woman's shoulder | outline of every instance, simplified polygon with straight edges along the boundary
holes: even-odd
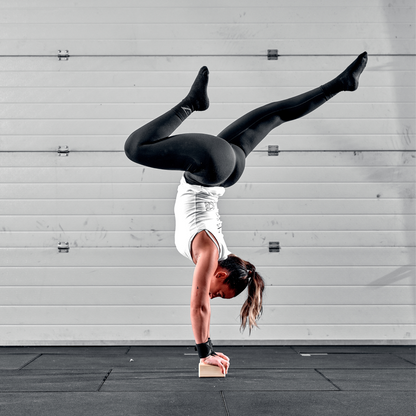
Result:
[[[219,255],[217,246],[214,242],[208,235],[204,230],[196,234],[191,244],[191,255],[193,260],[196,265],[199,257],[203,256],[207,256],[211,257],[212,256],[218,259],[218,255]]]

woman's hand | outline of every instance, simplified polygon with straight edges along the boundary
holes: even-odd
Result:
[[[228,372],[229,365],[230,359],[225,355],[221,353],[217,352],[216,351],[215,355],[211,355],[205,358],[203,358],[199,361],[206,363],[207,364],[214,365],[220,367],[223,374],[226,375]]]

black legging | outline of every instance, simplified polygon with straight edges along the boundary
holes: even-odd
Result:
[[[216,136],[199,133],[192,133],[169,136],[182,124],[182,119],[178,116],[176,107],[138,129],[130,135],[126,142],[125,148],[127,156],[135,162],[149,167],[168,170],[178,170],[187,172],[185,176],[187,182],[207,186],[218,186],[229,187],[236,183],[243,173],[245,166],[245,159],[249,154],[267,135],[270,131],[285,122],[299,118],[311,112],[326,102],[329,97],[322,86],[292,98],[268,104],[249,112],[235,121]]]
[[[185,171],[185,178],[187,182],[206,186],[218,186],[229,187],[236,183],[243,173],[245,166],[245,159],[250,153],[267,135],[270,131],[285,122],[299,118],[318,108],[328,100],[341,91],[353,91],[358,88],[358,80],[367,63],[367,53],[363,52],[338,76],[322,86],[297,96],[260,107],[239,118],[216,136],[199,133],[182,134],[170,136],[194,109],[184,108],[184,102],[187,106],[192,102],[186,99],[164,114],[133,132],[127,140],[125,146],[126,155],[134,162],[154,168]],[[194,93],[192,85],[190,95]]]

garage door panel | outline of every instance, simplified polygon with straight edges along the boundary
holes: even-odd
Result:
[[[134,23],[186,23],[190,21],[194,23],[229,22],[276,23],[323,23],[323,10],[325,10],[325,20],[332,22],[346,22],[367,23],[370,16],[372,21],[412,23],[412,6],[407,2],[395,7],[400,13],[391,13],[391,7],[369,6],[356,8],[350,6],[318,7],[314,4],[305,8],[305,4],[289,7],[273,6],[267,3],[267,13],[262,6],[254,5],[239,7],[206,6],[202,7],[173,6],[162,3],[165,7],[161,8],[145,6],[123,7],[117,14],[118,5],[98,9],[94,7],[46,8],[37,7],[27,8],[7,8],[7,14],[0,20],[4,23],[54,23],[60,19],[64,23],[111,23],[115,24]],[[62,11],[68,11],[64,15]]]
[[[278,146],[282,153],[286,151],[307,152],[332,152],[347,151],[351,153],[370,152],[385,152],[390,151],[395,156],[397,152],[414,154],[415,135],[410,132],[410,125],[398,123],[397,128],[400,134],[366,134],[354,135],[349,132],[337,132],[333,134],[326,134],[315,131],[304,134],[293,134],[294,132],[283,134],[271,134],[262,141],[256,151],[267,153],[269,145]],[[69,146],[70,151],[99,152],[124,152],[124,144],[129,134],[144,123],[140,123],[131,129],[127,129],[123,132],[111,135],[103,134],[98,135],[83,133],[79,136],[61,134],[57,135],[24,135],[5,134],[0,137],[0,143],[4,151],[12,152],[43,152],[47,151],[57,153],[59,146]],[[222,123],[221,128],[211,129],[205,133],[215,135],[228,124]],[[193,131],[201,132],[201,127],[193,130],[189,129],[188,133]]]
[[[243,231],[226,231],[227,245],[234,247],[268,247],[270,241],[279,241],[281,247],[370,247],[374,246],[383,247],[401,247],[409,245],[415,245],[415,233],[411,231],[330,231],[326,232],[320,231],[281,232],[250,230]],[[174,247],[174,231],[143,231],[139,232],[125,231],[106,231],[102,229],[94,231],[82,231],[78,232],[72,231],[28,232],[0,232],[0,247],[56,247],[59,242],[68,242],[71,247],[82,247],[86,248],[97,247]]]
[[[149,40],[140,38],[124,40],[105,39],[79,40],[54,38],[51,34],[51,38],[38,40],[26,40],[23,45],[20,40],[3,40],[0,49],[2,55],[15,55],[17,50],[20,55],[55,55],[59,47],[66,48],[74,55],[88,56],[101,55],[149,55],[166,56],[191,55],[205,55],[248,55],[267,56],[267,45],[264,39],[255,40],[250,38],[240,39],[228,38],[222,41],[208,39],[186,39],[186,42],[178,42],[178,39],[167,38],[162,40],[156,39]],[[327,39],[325,43],[325,54],[337,54],[340,49],[349,54],[357,54],[367,49],[376,54],[412,54],[414,50],[414,43],[412,39],[390,39],[388,43],[383,39],[369,39],[365,41],[361,39]],[[286,51],[286,53],[304,54],[308,53],[317,54],[322,54],[322,44],[317,44],[315,39],[304,38],[301,42],[297,39],[286,39],[272,38],[282,54]]]
[[[1,267],[2,277],[0,286],[40,286],[36,271],[42,271],[42,285],[53,286],[133,286],[138,284],[140,275],[149,277],[147,283],[140,280],[140,285],[163,286],[190,286],[192,282],[193,267],[190,262],[187,266],[173,267],[154,266],[146,267],[112,267],[92,266],[88,267],[75,265],[66,267]],[[277,265],[273,266],[262,266],[259,270],[268,284],[276,287],[283,286],[360,286],[376,288],[380,286],[416,286],[415,266],[357,266],[348,268],[337,266],[330,267],[318,266],[313,267],[293,266],[288,267]]]
[[[313,152],[301,151],[281,151],[277,157],[268,155],[267,146],[262,145],[250,154],[246,161],[246,170],[255,167],[333,167],[346,167],[350,166],[359,167],[416,166],[416,159],[413,152],[396,151],[386,152],[369,151],[365,152],[355,151],[334,151],[330,152],[320,151]],[[92,168],[127,167],[141,168],[129,160],[122,149],[112,152],[98,151],[94,152],[70,151],[70,157],[58,157],[57,148],[55,152],[33,152],[29,151],[13,152],[0,152],[0,163],[2,168],[11,167],[49,167],[88,167]],[[152,172],[151,177],[159,178],[161,182],[169,182],[174,174],[179,181],[181,173],[163,172],[155,169],[147,168]]]
[[[272,344],[285,343],[410,343],[414,338],[415,236],[414,177],[415,155],[414,3],[409,0],[401,0],[385,7],[375,0],[346,2],[293,0],[290,4],[277,4],[269,0],[196,3],[162,0],[103,0],[98,8],[93,0],[60,2],[45,0],[37,2],[4,0],[0,5],[0,51],[2,66],[0,73],[0,259],[0,337],[5,344],[139,344],[194,343],[188,312],[193,265],[175,251],[173,205],[181,172],[158,171],[133,164],[124,156],[124,142],[132,131],[175,105],[187,92],[199,67],[206,65],[210,68],[210,111],[194,114],[176,132],[202,132],[215,135],[243,113],[264,104],[300,94],[333,79],[361,50],[369,51],[369,61],[357,92],[336,95],[330,103],[302,119],[273,130],[247,161],[247,168],[239,184],[227,190],[219,205],[229,249],[256,265],[266,280],[264,320],[251,337],[238,331],[238,315],[244,295],[230,301],[213,299],[211,337],[219,342]],[[269,242],[280,242],[281,252],[269,252]],[[266,59],[270,48],[278,49],[278,60]],[[58,156],[58,146],[69,146],[69,156]],[[69,253],[58,251],[58,242],[69,242]],[[58,60],[58,50],[70,50],[68,59]],[[279,153],[268,156],[269,146],[279,146]]]
[[[18,301],[19,305],[45,305],[43,306],[54,305],[68,306],[75,305],[142,305],[165,306],[186,305],[189,301],[191,293],[191,284],[184,287],[178,286],[140,286],[140,277],[136,286],[110,287],[97,286],[69,287],[60,286],[56,287],[41,286],[17,289],[3,286],[0,295],[2,305],[15,305]],[[414,295],[411,287],[404,286],[371,288],[350,286],[344,287],[313,287],[309,286],[301,287],[272,287],[267,287],[267,299],[265,291],[265,307],[270,308],[274,305],[321,305],[325,303],[329,305],[387,305],[413,305]],[[216,299],[212,301],[212,309],[222,304],[242,306],[247,296],[244,292],[241,296],[231,299]],[[108,308],[107,314],[112,309]]]
[[[358,182],[362,183],[399,182],[413,182],[414,176],[414,167],[401,166],[387,167],[380,166],[374,167],[308,167],[310,168],[273,166],[271,167],[248,167],[241,178],[241,182],[256,183],[285,183],[289,182],[294,183],[326,183],[330,182],[351,183]],[[17,168],[0,168],[1,183],[110,183],[157,183],[163,180],[178,184],[182,175],[178,172],[169,175],[164,172],[159,172],[152,169],[147,169],[143,166],[136,165],[131,167],[121,168],[113,167],[109,168],[79,167],[30,168],[23,167]],[[275,164],[278,165],[278,159]]]
[[[247,214],[250,218],[263,215],[275,216],[280,215],[326,215],[379,215],[383,214],[390,215],[410,215],[414,212],[415,204],[413,199],[383,199],[379,202],[382,194],[378,194],[371,200],[313,200],[303,199],[251,200],[240,199],[236,200],[224,200],[221,204],[221,214],[225,222],[225,216],[232,216],[235,211],[239,216]],[[105,199],[89,200],[85,199],[79,200],[64,200],[57,202],[53,199],[35,200],[18,199],[20,200],[8,200],[3,203],[0,214],[7,214],[13,211],[15,215],[56,215],[60,216],[75,215],[83,215],[86,221],[88,216],[101,215],[148,215],[173,216],[174,200],[157,200],[157,202],[137,199],[133,200],[129,199],[116,201]],[[4,227],[9,230],[13,228],[13,224],[4,223]],[[257,208],[257,213],[253,214],[253,208]],[[227,223],[223,226],[227,229]],[[246,225],[250,228],[250,222]]]
[[[84,0],[81,6],[76,0],[69,0],[64,3],[57,3],[53,0],[38,0],[38,7],[52,7],[62,9],[75,6],[90,8],[96,5],[94,0]],[[27,8],[34,5],[30,0],[20,0],[18,4],[13,0],[3,0],[0,8],[5,9]],[[141,0],[141,7],[173,6],[169,0]],[[204,9],[208,7],[218,8],[227,6],[220,0],[212,0],[209,4],[199,3],[192,6],[195,8],[200,8]],[[137,2],[134,0],[118,0],[117,7],[137,7]],[[343,7],[343,5],[334,4],[333,0],[320,0],[319,5],[324,6]],[[115,7],[114,0],[102,0],[101,7],[113,9]],[[271,5],[272,0],[258,0],[256,4],[260,7],[267,7]],[[174,3],[176,7],[185,7],[189,6],[188,0],[178,0]],[[368,0],[365,4],[369,7],[379,7],[379,0]],[[304,0],[292,0],[290,6],[295,7],[304,6]],[[396,2],[397,7],[403,7],[408,6],[409,2],[405,0],[401,0]],[[349,3],[350,6],[362,6],[361,0],[351,0]],[[252,2],[248,0],[240,0],[239,3],[242,6],[252,6]]]
[[[14,345],[22,339],[26,340],[26,345],[50,345],[51,341],[55,345],[110,345],[170,345],[174,344],[190,346],[194,344],[191,325],[183,325],[75,325],[70,327],[59,325],[40,325],[0,326],[0,333],[4,334],[3,339],[3,345]],[[220,342],[216,345],[245,345],[249,342],[255,345],[287,345],[288,343],[300,345],[309,345],[314,344],[316,340],[324,339],[334,344],[343,345],[347,344],[358,345],[368,344],[372,345],[377,341],[382,342],[387,337],[394,337],[400,340],[400,344],[415,337],[414,325],[395,324],[391,325],[338,325],[331,328],[330,336],[328,336],[328,325],[275,325],[261,326],[262,330],[252,332],[250,338],[247,332],[241,335],[238,329],[238,325],[211,326],[211,333],[214,340],[229,340],[225,342]],[[280,339],[282,333],[287,334],[284,340]]]
[[[123,104],[128,103],[132,105],[139,103],[148,104],[150,108],[156,110],[152,114],[152,118],[169,109],[178,103],[188,91],[199,65],[194,63],[195,68],[188,76],[187,85],[171,87],[164,87],[163,95],[160,91],[161,86],[138,88],[132,86],[123,88],[117,84],[103,85],[99,87],[61,86],[54,87],[38,86],[21,88],[8,85],[9,81],[0,87],[1,96],[0,102],[22,103],[33,104],[54,103],[58,104],[65,103],[76,105],[86,103],[110,104],[115,101]],[[341,64],[338,68],[329,72],[325,72],[319,76],[308,76],[309,81],[302,84],[295,84],[296,79],[291,80],[291,85],[276,82],[268,86],[260,85],[253,87],[249,85],[245,78],[241,77],[238,87],[209,85],[209,95],[212,107],[225,108],[231,104],[252,103],[253,107],[288,98],[300,94],[321,84],[336,76],[345,65]],[[373,85],[364,84],[353,94],[342,94],[342,100],[336,96],[331,103],[354,103],[385,104],[401,102],[413,104],[414,86],[402,86],[402,81],[395,78],[391,80],[385,75],[380,77],[380,82]],[[191,119],[203,119],[210,116],[210,108],[207,113],[195,115],[186,123],[189,127]],[[150,120],[137,113],[135,119],[138,126]],[[279,71],[275,71],[276,80],[280,77]],[[220,120],[224,120],[225,116],[223,114]],[[384,81],[391,86],[383,85]],[[2,78],[8,80],[9,75]],[[177,73],[172,73],[173,79]],[[242,110],[239,115],[245,114]],[[211,72],[216,72],[214,67]],[[259,70],[261,76],[263,71]],[[380,112],[385,108],[381,107]],[[219,78],[222,73],[218,73]],[[316,115],[312,117],[316,119]]]
[[[123,132],[126,138],[133,131],[151,119],[134,121],[130,120],[121,121],[104,119],[98,123],[94,120],[83,120],[79,119],[69,120],[65,119],[57,120],[42,119],[36,120],[19,119],[13,120],[0,120],[0,127],[6,135],[14,134],[19,135],[31,133],[35,135],[45,134],[59,136],[62,130],[71,135],[118,135]],[[287,123],[279,126],[279,134],[289,134],[302,135],[311,134],[316,135],[319,131],[323,136],[349,133],[351,121],[342,119],[329,119],[314,120],[305,118],[299,120],[295,123]],[[400,118],[396,120],[382,119],[370,126],[367,120],[358,119],[354,121],[355,128],[364,135],[369,134],[395,134],[398,126],[408,126],[409,131],[415,131],[415,121],[411,118]],[[198,120],[190,119],[176,130],[175,134],[194,132],[201,132],[216,135],[235,120],[231,118],[227,120],[212,120],[202,119]],[[170,108],[166,108],[153,116],[156,117]]]
[[[94,104],[51,104],[47,103],[25,104],[11,104],[0,104],[0,111],[3,116],[11,120],[24,118],[33,120],[48,119],[55,120],[68,119],[68,114],[71,114],[71,119],[81,120],[94,119],[99,120],[114,119],[115,123],[126,118],[134,120],[140,115],[140,120],[146,120],[151,119],[161,113],[160,105],[156,104],[150,105],[146,103],[140,104]],[[374,104],[370,103],[336,103],[336,105],[330,106],[325,110],[325,120],[334,119],[338,120],[356,118],[361,118],[363,114],[368,113],[374,110]],[[264,103],[241,103],[238,107],[233,104],[222,103],[210,106],[209,112],[203,118],[207,118],[219,120],[237,119],[243,115],[263,104]],[[391,103],[377,105],[377,114],[383,118],[412,118],[415,112],[415,106],[410,103],[396,103],[392,112]],[[318,121],[322,119],[322,113],[313,113],[307,118]],[[92,75],[91,79],[96,79],[96,75]]]
[[[147,305],[145,306],[51,306],[47,307],[39,306],[24,306],[17,308],[5,306],[0,307],[0,325],[36,325],[39,319],[43,324],[56,325],[157,325],[160,321],[162,316],[166,323],[172,325],[189,325],[189,306],[156,306]],[[363,306],[359,305],[339,306],[319,306],[313,305],[303,306],[299,305],[293,306],[267,305],[264,314],[259,322],[259,326],[276,324],[281,325],[300,325],[309,323],[313,325],[322,324],[332,325],[341,322],[345,324],[368,324],[370,316],[377,315],[374,324],[395,324],[399,322],[409,325],[413,323],[411,306],[396,306],[385,309],[378,306]],[[223,306],[217,305],[212,311],[211,322],[212,326],[229,325],[239,325],[239,306]],[[9,316],[12,318],[7,320],[3,316]],[[345,323],[346,312],[348,319]]]
[[[181,174],[177,175],[175,171],[171,176],[177,176],[178,180],[173,183],[122,183],[112,184],[106,183],[84,184],[64,183],[48,184],[0,184],[0,188],[4,193],[4,209],[8,200],[33,200],[33,204],[41,203],[42,199],[58,198],[55,203],[59,206],[72,199],[94,199],[98,200],[117,199],[115,203],[121,204],[125,201],[136,201],[139,197],[145,206],[147,199],[152,199],[155,209],[163,209],[162,203],[169,200],[173,207]],[[271,200],[276,199],[325,199],[352,199],[354,205],[354,200],[363,199],[378,199],[381,206],[384,200],[400,198],[407,199],[414,197],[414,189],[411,182],[359,183],[292,183],[255,183],[249,182],[240,182],[226,190],[224,197],[220,202],[232,200],[261,199]],[[24,207],[16,205],[16,209],[25,209]],[[139,179],[140,170],[136,178]]]
[[[64,266],[72,266],[76,264],[80,266],[116,266],[123,267],[161,265],[162,260],[164,265],[179,266],[186,266],[189,260],[177,254],[176,250],[172,248],[101,248],[92,248],[88,249],[78,248],[72,248],[69,253],[58,253],[58,249],[48,248],[20,248],[16,249],[10,248],[1,248],[0,253],[4,259],[3,266],[41,266],[45,267]],[[340,248],[329,247],[321,248],[292,248],[288,247],[278,253],[271,253],[265,248],[238,248],[237,254],[252,263],[261,266],[338,266],[406,266],[415,264],[415,255],[413,247],[384,248],[380,247]],[[233,252],[233,246],[228,248]]]
[[[333,215],[285,215],[278,218],[274,215],[252,215],[247,223],[252,231],[283,231],[287,232],[302,231],[409,231],[415,230],[415,215]],[[27,216],[5,217],[8,221],[2,230],[6,233],[12,231],[35,231],[44,232],[49,230],[61,232],[65,230],[94,231],[115,231],[150,232],[174,231],[174,215],[165,216],[161,215],[101,216],[97,215],[59,216],[42,215],[40,216]],[[225,236],[230,231],[241,231],[241,223],[243,215],[222,215]],[[244,221],[248,217],[244,215]]]

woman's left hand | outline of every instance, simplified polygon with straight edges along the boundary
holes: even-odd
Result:
[[[211,355],[205,358],[201,359],[201,362],[203,362],[207,364],[214,365],[220,367],[223,374],[226,375],[228,372],[229,364],[230,366],[229,361],[230,361],[228,357],[221,353],[216,352],[216,355]]]
[[[215,354],[216,354],[222,358],[223,359],[229,362],[230,361],[229,357],[228,357],[224,354],[220,352],[215,352]]]

